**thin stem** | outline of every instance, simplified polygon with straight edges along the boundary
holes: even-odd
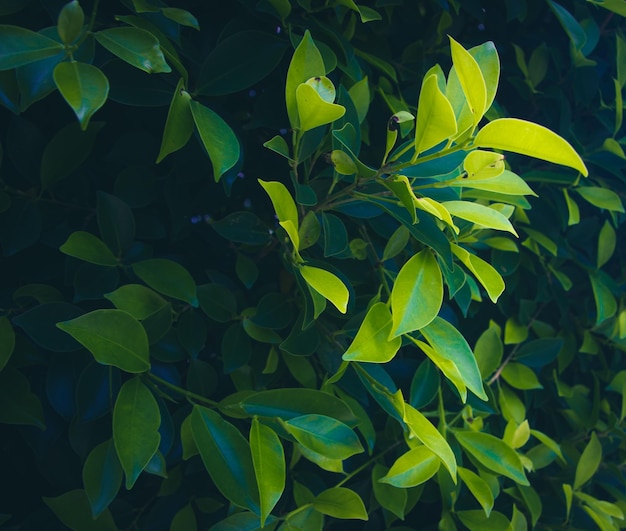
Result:
[[[467,143],[463,143],[448,149],[420,158],[398,164],[394,166],[393,164],[384,168],[385,173],[394,173],[403,169],[441,158],[447,155],[460,151],[467,150]]]
[[[343,478],[340,482],[335,485],[335,488],[340,487],[346,483],[350,480],[355,476],[370,466],[370,465],[378,460],[387,453],[401,444],[404,440],[399,440],[394,443],[378,454],[372,457]]]
[[[92,9],[89,22],[87,31],[89,32],[93,31],[95,24],[97,13],[99,6],[100,0],[94,0],[93,8]]]
[[[194,400],[205,403],[214,407],[219,407],[219,403],[205,397],[182,388],[163,379],[153,373],[149,372],[148,375],[149,377],[158,383],[174,391],[185,396],[186,398]]]

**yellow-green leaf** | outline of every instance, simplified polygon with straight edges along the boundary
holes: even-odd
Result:
[[[400,337],[395,337],[390,340],[388,339],[392,326],[392,317],[386,303],[378,302],[371,306],[354,339],[346,351],[343,355],[343,359],[347,361],[357,361],[364,362],[385,363],[389,361],[394,357],[401,345],[402,341]]]
[[[345,285],[337,276],[330,272],[320,268],[305,265],[300,267],[300,273],[310,287],[328,300],[342,313],[346,313],[349,297],[349,293],[348,289]]]
[[[433,74],[426,78],[423,82],[419,98],[416,123],[415,142],[415,157],[434,146],[451,137],[457,132],[457,122],[451,104],[438,86],[437,76]]]

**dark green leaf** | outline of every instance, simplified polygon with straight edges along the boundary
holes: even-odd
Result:
[[[98,190],[97,197],[97,221],[101,236],[103,240],[116,256],[121,256],[129,249],[133,242],[135,237],[135,221],[133,213],[127,204],[115,196]]]
[[[79,0],[73,0],[62,7],[57,23],[57,30],[61,39],[65,44],[69,44],[76,40],[82,31],[84,22],[84,13],[78,1]]]
[[[94,264],[115,267],[119,263],[111,251],[104,242],[89,232],[81,231],[76,231],[70,235],[66,241],[59,249],[63,253]]]
[[[70,335],[90,351],[98,362],[107,365],[112,365],[131,373],[137,373],[146,371],[150,369],[148,338],[144,329],[140,323],[128,313],[120,310],[100,309],[86,314],[72,320],[57,323],[57,327]]]
[[[252,344],[241,323],[235,322],[227,328],[222,337],[221,346],[222,360],[225,373],[230,373],[246,364],[249,360],[252,353]]]
[[[0,70],[9,70],[20,66],[26,64],[53,56],[63,51],[63,45],[56,41],[42,35],[21,27],[6,25],[0,25]]]
[[[132,267],[135,274],[149,286],[156,291],[173,298],[187,302],[194,307],[198,307],[199,303],[197,298],[195,282],[189,272],[181,265],[169,259],[151,259],[140,262],[134,263]]]
[[[168,155],[180,149],[186,145],[194,130],[194,122],[190,106],[191,97],[185,89],[183,77],[181,78],[176,87],[169,108],[162,139],[160,150],[156,162],[159,163]]]
[[[127,284],[104,296],[113,303],[117,308],[130,314],[136,319],[145,319],[166,305],[166,301],[154,291],[142,285],[136,284]]]
[[[260,514],[258,487],[256,481],[253,463],[249,444],[239,431],[233,425],[226,421],[217,413],[204,407],[195,405],[191,417],[191,425],[193,436],[205,466],[215,485],[226,498],[235,505],[252,510],[256,515]]]
[[[3,406],[0,409],[0,423],[34,426],[41,429],[45,429],[44,419],[42,406],[38,397],[31,392],[29,380],[20,372],[11,368],[5,368],[0,374],[0,402]]]
[[[212,319],[219,322],[227,322],[233,319],[237,312],[236,300],[231,290],[220,284],[204,284],[197,286],[197,295],[200,307],[204,312],[208,316]]]
[[[324,415],[310,414],[291,418],[283,424],[288,431],[299,443],[313,451],[329,458],[343,460],[355,454],[364,452],[357,436],[351,428],[336,419]]]
[[[112,439],[108,439],[97,446],[90,452],[85,461],[82,472],[83,483],[90,506],[94,518],[98,518],[114,499],[117,495],[123,479],[123,471],[119,462]]]
[[[249,245],[263,245],[268,242],[271,233],[266,225],[252,212],[241,211],[231,213],[222,219],[211,223],[212,228],[222,236],[228,240]]]
[[[0,317],[0,372],[5,367],[13,352],[15,345],[15,333],[10,321],[5,317]]]
[[[138,28],[126,27],[115,27],[100,31],[94,34],[99,43],[113,54],[135,67],[148,73],[169,73],[171,69],[165,60],[157,38],[147,31]]]
[[[43,348],[58,352],[71,352],[81,349],[80,344],[56,327],[56,323],[60,320],[76,318],[84,313],[79,307],[67,303],[59,302],[52,302],[37,306],[19,315],[13,319],[13,323],[24,330],[34,342]]]
[[[109,509],[105,509],[97,519],[93,518],[88,498],[84,490],[77,489],[65,493],[54,498],[48,497],[43,498],[44,503],[51,509],[60,521],[73,531],[118,531]]]
[[[259,82],[278,66],[287,48],[286,41],[268,33],[253,30],[234,33],[218,43],[216,47],[207,57],[202,67],[197,84],[197,93],[209,96],[217,96],[241,91]]]
[[[113,438],[118,457],[126,476],[126,488],[131,490],[139,475],[148,464],[158,449],[161,438],[158,430],[161,423],[161,416],[157,402],[150,391],[138,376],[124,383],[117,397],[113,414]]]

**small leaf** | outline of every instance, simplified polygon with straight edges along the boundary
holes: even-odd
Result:
[[[473,116],[474,126],[478,124],[483,115],[486,110],[487,96],[486,84],[479,66],[474,57],[450,36],[450,44],[453,63],[455,70]]]
[[[461,218],[476,224],[482,227],[510,232],[517,237],[517,233],[507,218],[502,214],[493,208],[476,203],[465,201],[447,201],[442,204],[449,212],[453,216]]]
[[[440,268],[432,252],[428,249],[424,249],[409,259],[402,267],[393,285],[391,296],[391,301],[393,320],[393,328],[389,337],[394,338],[406,333],[421,329],[435,319],[441,307],[443,299],[443,282]]]
[[[57,327],[70,335],[90,351],[98,362],[107,365],[112,365],[131,373],[140,373],[150,369],[148,338],[142,325],[128,313],[120,310],[99,309],[68,321],[58,323]]]
[[[571,145],[560,136],[546,128],[537,124],[514,118],[500,118],[489,123],[479,131],[474,140],[474,146],[505,150],[530,156],[551,162],[571,167],[581,172],[584,176],[588,176],[588,171],[583,161]]]
[[[319,512],[331,516],[335,518],[368,520],[368,515],[362,500],[358,494],[351,490],[344,487],[335,487],[326,490],[317,495],[313,501],[313,507]]]
[[[525,475],[522,463],[517,453],[513,449],[500,439],[492,435],[486,433],[471,431],[464,431],[458,430],[453,433],[459,443],[467,453],[473,457],[490,471],[506,476],[521,485],[528,485],[529,483]]]
[[[600,268],[609,261],[615,251],[616,243],[616,235],[615,231],[607,219],[604,224],[599,233],[598,237],[597,260],[596,262],[597,268]]]
[[[357,436],[352,429],[345,424],[333,418],[324,415],[311,414],[295,417],[283,423],[284,426],[288,431],[299,443],[315,452],[327,457],[342,460],[358,453],[363,452],[363,448]]]
[[[345,107],[328,101],[326,96],[330,91],[326,85],[329,83],[334,94],[334,87],[328,78],[322,77],[315,77],[305,83],[301,83],[296,90],[296,101],[298,110],[299,126],[301,132],[305,132],[320,126],[331,123],[340,118],[345,114]],[[318,88],[317,85],[323,85]]]
[[[291,194],[285,185],[276,181],[264,181],[260,179],[258,181],[270,198],[279,221],[283,222],[287,221],[291,221],[295,227],[297,232],[299,227],[297,206]],[[297,247],[296,243],[293,244]]]
[[[117,397],[113,414],[113,438],[120,463],[126,475],[126,487],[129,491],[135,483],[139,475],[143,471],[157,451],[161,438],[158,430],[161,423],[161,417],[157,401],[149,390],[138,376],[124,383]]]
[[[344,354],[342,358],[347,361],[357,361],[364,362],[385,363],[391,360],[400,348],[402,341],[400,337],[395,337],[390,340],[388,338],[390,334],[392,325],[392,316],[386,304],[379,301],[370,308],[357,333],[354,339]]]
[[[164,129],[160,150],[156,162],[158,164],[168,155],[180,149],[186,145],[194,130],[194,120],[191,111],[190,103],[191,97],[185,90],[184,81],[182,77],[178,83],[173,94],[168,113]]]
[[[255,416],[250,432],[250,445],[253,464],[259,490],[260,505],[261,511],[260,522],[263,527],[268,516],[280,498],[285,488],[285,460],[283,447],[276,433],[270,428],[260,423]]]
[[[606,285],[599,274],[592,272],[589,273],[589,278],[592,288],[596,309],[596,324],[599,324],[616,314],[618,308],[616,300],[611,291]]]
[[[260,515],[258,488],[249,444],[238,429],[224,419],[216,412],[195,404],[191,417],[191,426],[194,440],[199,451],[203,462],[216,487],[229,501],[238,506],[246,508]]]
[[[310,266],[301,266],[299,270],[302,276],[310,287],[328,300],[342,313],[346,313],[349,299],[349,293],[348,289],[342,281],[335,275],[324,269]]]
[[[191,109],[192,115],[204,147],[208,154],[212,164],[214,180],[218,182],[225,172],[234,167],[240,157],[240,145],[235,134],[228,124],[217,114],[210,109],[195,101],[191,100],[189,103]]]
[[[282,136],[276,135],[271,139],[263,144],[263,146],[280,155],[291,161],[288,144]]]
[[[93,517],[97,518],[109,505],[117,495],[123,480],[123,472],[112,439],[108,439],[92,449],[85,460],[82,472],[83,484],[90,504]]]
[[[509,362],[502,370],[501,374],[503,378],[511,387],[522,390],[538,389],[542,389],[543,387],[540,383],[534,371],[522,363]]]
[[[127,284],[120,287],[111,293],[105,294],[105,298],[111,301],[119,310],[123,310],[131,315],[136,319],[141,320],[146,318],[153,314],[167,304],[163,298],[151,289],[139,284]]]
[[[183,266],[169,259],[151,259],[134,263],[132,267],[135,274],[150,287],[159,292],[170,297],[187,302],[194,307],[199,307],[196,291],[196,286],[192,276]]]
[[[199,31],[200,29],[199,24],[195,16],[194,16],[188,11],[184,9],[166,7],[168,8],[161,8],[162,14],[167,18],[181,25],[185,26],[190,27]]]
[[[0,25],[0,71],[5,70],[9,70],[30,63],[56,55],[64,50],[64,46],[58,42],[45,36],[27,29],[18,26],[4,25]]]
[[[504,280],[494,267],[479,257],[470,253],[463,248],[455,244],[451,244],[451,250],[471,272],[475,275],[477,279],[483,286],[487,292],[491,300],[495,303],[503,292],[505,288]]]
[[[463,467],[459,467],[458,472],[461,479],[482,507],[487,517],[489,516],[494,504],[494,499],[492,491],[486,481],[472,471]]]
[[[438,86],[437,76],[434,74],[427,77],[423,82],[420,93],[417,113],[415,139],[415,151],[416,155],[433,147],[445,140],[452,137],[457,131],[457,125],[454,112],[450,103]]]
[[[77,231],[70,235],[66,241],[59,249],[63,253],[94,264],[114,267],[118,265],[118,261],[104,242],[89,232]]]
[[[169,73],[171,69],[165,60],[158,41],[156,37],[146,30],[130,27],[115,27],[96,32],[95,37],[100,44],[109,51],[131,65],[148,73]]]
[[[57,23],[57,31],[61,39],[65,44],[69,44],[76,40],[82,31],[84,22],[84,13],[78,1],[74,0],[64,5],[60,12]]]
[[[387,483],[399,488],[410,488],[421,484],[427,481],[437,473],[441,463],[437,456],[426,446],[419,446],[410,450],[398,458],[391,467],[386,476],[380,479],[381,482]]]
[[[594,430],[592,433],[589,441],[582,453],[576,467],[575,478],[573,488],[576,490],[580,489],[583,485],[593,477],[597,470],[602,460],[602,446]]]

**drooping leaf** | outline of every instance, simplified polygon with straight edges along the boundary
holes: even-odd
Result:
[[[174,261],[167,259],[149,259],[143,261],[134,263],[132,267],[135,274],[149,286],[156,291],[173,298],[187,302],[194,307],[199,307],[199,302],[197,296],[195,283],[191,275],[186,268]]]
[[[135,483],[139,475],[146,467],[157,451],[161,438],[158,430],[161,423],[161,416],[157,402],[153,395],[138,376],[124,383],[116,400],[113,415],[113,438],[118,457],[126,477],[126,487],[129,491]]]
[[[259,495],[251,452],[249,444],[238,429],[224,419],[217,413],[202,406],[195,405],[191,417],[191,427],[194,439],[204,464],[213,482],[220,491],[229,501],[238,506],[249,509],[256,514],[260,514]]]
[[[460,83],[468,103],[470,111],[473,117],[474,125],[478,124],[483,115],[486,110],[487,100],[487,91],[485,82],[479,65],[472,55],[450,36],[450,41],[451,53],[454,67]]]
[[[324,269],[305,265],[300,267],[300,273],[309,286],[332,303],[341,313],[346,313],[349,299],[349,291],[345,284],[334,274]]]
[[[157,38],[146,30],[132,27],[113,27],[96,32],[95,37],[99,44],[121,59],[133,66],[148,73],[169,73],[171,69],[165,60]]]
[[[487,482],[474,472],[466,468],[460,467],[458,469],[458,473],[461,479],[482,507],[487,518],[490,514],[494,504],[494,496]]]
[[[9,70],[23,65],[59,54],[65,49],[62,44],[45,36],[22,27],[9,25],[0,25],[0,70]]]
[[[419,98],[416,123],[415,144],[415,151],[416,155],[433,147],[454,135],[457,131],[456,119],[451,104],[439,88],[437,76],[433,74],[427,77],[423,83]]]
[[[250,446],[255,475],[259,489],[261,527],[265,526],[265,521],[280,498],[285,488],[285,478],[286,470],[284,452],[280,439],[272,429],[262,423],[255,417],[252,422],[250,433]]]
[[[389,361],[393,358],[400,347],[402,342],[401,337],[395,337],[390,340],[388,339],[392,328],[392,316],[386,304],[378,302],[370,308],[357,333],[354,339],[342,357],[345,361],[355,361],[381,363],[385,363]]]
[[[403,334],[420,329],[429,324],[438,315],[443,299],[443,282],[440,268],[432,252],[428,249],[424,249],[409,259],[402,267],[394,283],[391,294],[391,299],[393,322],[393,327],[389,336],[395,338]]]
[[[505,288],[504,281],[502,277],[494,267],[479,257],[470,253],[465,249],[455,244],[451,244],[451,250],[470,271],[475,275],[477,279],[483,286],[487,292],[491,300],[495,303],[503,292]]]
[[[578,154],[570,144],[560,136],[546,128],[537,124],[514,118],[501,118],[493,121],[484,126],[477,134],[474,140],[474,146],[505,150],[522,154],[559,164],[571,167],[581,172],[584,176],[588,176],[588,171],[584,163]]]
[[[229,125],[217,114],[207,107],[194,100],[189,100],[192,115],[202,143],[208,154],[212,164],[214,180],[218,182],[225,173],[235,166],[240,156],[240,147],[239,142],[235,134]]]
[[[164,129],[160,150],[156,162],[159,163],[168,155],[180,149],[185,146],[193,133],[194,125],[194,120],[191,111],[190,103],[191,97],[185,89],[184,80],[182,77],[178,83],[173,94],[168,113]]]
[[[601,462],[603,453],[601,444],[594,430],[591,435],[591,436],[577,463],[573,488],[577,490],[593,477],[597,470]]]
[[[91,352],[98,362],[107,365],[112,365],[131,373],[140,373],[150,369],[148,338],[143,327],[136,319],[126,312],[115,309],[99,309],[71,320],[57,323],[57,327],[70,335]]]
[[[449,212],[453,216],[461,218],[483,227],[510,232],[517,237],[517,233],[507,218],[502,214],[493,208],[476,203],[467,201],[447,201],[442,204]]]
[[[71,234],[63,245],[58,249],[63,253],[97,265],[108,266],[114,267],[118,264],[117,260],[111,251],[104,242],[91,233],[83,231],[76,231]]]
[[[335,518],[368,520],[368,514],[361,498],[357,493],[344,487],[335,487],[326,490],[317,495],[312,503],[316,511],[331,516]]]
[[[506,476],[521,485],[529,485],[521,461],[517,453],[513,449],[500,439],[492,435],[481,432],[456,430],[454,433],[456,439],[466,452],[473,457],[490,471]]]
[[[407,503],[407,490],[395,487],[389,483],[378,481],[386,475],[388,469],[380,464],[375,464],[372,470],[372,489],[377,502],[387,510],[391,512],[400,519],[404,519],[405,510]]]

